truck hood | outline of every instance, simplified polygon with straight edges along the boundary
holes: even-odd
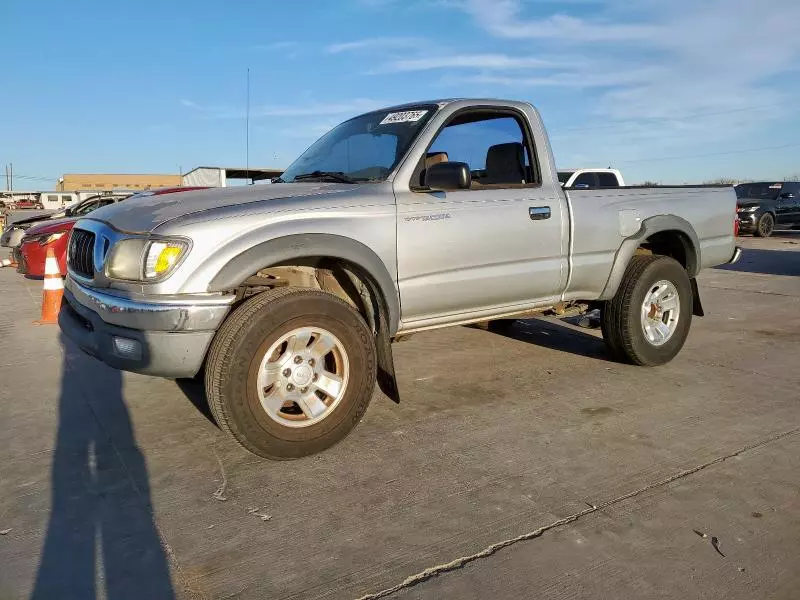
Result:
[[[71,230],[78,218],[74,217],[72,218],[52,219],[36,223],[27,230],[26,234],[30,236],[50,233],[54,233]]]
[[[132,197],[123,202],[116,203],[93,211],[89,218],[106,222],[119,230],[132,233],[146,233],[171,220],[212,210],[236,205],[268,203],[293,198],[327,195],[335,195],[354,190],[358,185],[348,184],[308,182],[304,183],[268,184],[224,188],[216,188],[187,192],[139,197]]]
[[[29,228],[32,224],[36,224],[53,218],[53,214],[51,212],[50,214],[40,215],[35,216],[17,220],[7,226],[14,226],[24,228]]]

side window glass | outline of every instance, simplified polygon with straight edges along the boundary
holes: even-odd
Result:
[[[598,183],[599,187],[618,187],[619,183],[615,174],[606,172],[601,172],[597,174]]]
[[[585,188],[589,188],[596,187],[595,178],[595,174],[593,173],[586,172],[580,174],[575,180],[572,185],[573,188],[577,188],[580,187]]]
[[[485,185],[519,185],[531,183],[531,163],[523,131],[516,118],[505,114],[485,115],[467,115],[457,119],[440,132],[430,148],[425,161],[425,169],[437,163],[446,161],[467,163],[472,174],[472,190]]]

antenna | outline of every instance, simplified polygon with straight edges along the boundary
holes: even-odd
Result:
[[[249,131],[250,109],[250,70],[248,66],[247,71],[246,98],[246,178],[249,183]]]

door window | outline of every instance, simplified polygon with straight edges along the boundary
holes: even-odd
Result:
[[[535,183],[525,134],[517,118],[506,113],[486,113],[482,112],[459,115],[439,132],[427,154],[425,168],[437,162],[449,161],[466,163],[471,171],[472,181],[471,189],[476,189],[488,185],[504,187],[518,186]]]

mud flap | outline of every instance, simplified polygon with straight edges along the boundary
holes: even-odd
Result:
[[[376,336],[376,347],[378,371],[377,376],[377,381],[381,391],[393,401],[399,404],[400,400],[393,361],[393,357],[391,345],[391,339],[384,311],[381,311],[379,318],[378,329]]]
[[[704,317],[704,312],[700,297],[698,284],[695,278],[691,278],[690,282],[692,291],[693,301],[693,315],[695,316]]]

